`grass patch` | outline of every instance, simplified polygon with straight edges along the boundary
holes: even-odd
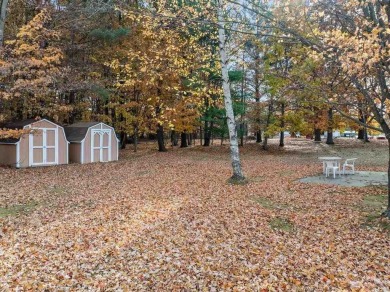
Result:
[[[279,230],[287,232],[290,232],[294,230],[294,224],[286,218],[277,217],[272,219],[269,222],[270,227],[275,230]]]
[[[257,197],[259,198],[255,198],[254,200],[263,207],[267,209],[273,210],[282,209],[287,209],[289,206],[285,204],[280,204],[276,203],[273,201],[267,198],[261,197]]]
[[[247,179],[242,177],[238,177],[234,175],[230,178],[229,178],[227,182],[230,184],[235,185],[245,185],[249,182],[248,181]]]
[[[369,195],[364,197],[362,202],[359,208],[365,213],[364,218],[363,227],[370,228],[379,228],[390,233],[390,220],[387,218],[383,218],[382,213],[385,209],[387,202],[387,195]]]
[[[295,172],[296,171],[288,170],[284,170],[279,172],[279,176],[283,177],[288,176],[292,176]]]
[[[390,219],[386,218],[385,218],[379,214],[369,214],[365,216],[364,220],[363,227],[370,228],[376,227],[382,229],[382,230],[388,232],[390,235]]]
[[[249,181],[252,182],[261,182],[265,181],[265,177],[263,176],[256,176],[249,178]]]
[[[4,208],[0,207],[0,218],[10,216],[16,216],[21,213],[27,213],[32,211],[38,204],[36,202],[32,202],[27,204],[21,205],[17,205],[11,206]]]
[[[55,194],[60,195],[64,194],[69,190],[65,187],[56,185],[52,187],[49,187],[49,191]]]
[[[368,195],[370,196],[365,196],[363,200],[363,208],[378,209],[380,210],[381,209],[386,206],[387,196],[385,195]]]

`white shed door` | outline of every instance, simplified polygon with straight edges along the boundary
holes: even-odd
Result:
[[[107,129],[92,129],[91,134],[91,162],[104,162],[111,161],[111,130]]]
[[[58,145],[58,132],[56,128],[41,128],[39,129],[32,129],[35,131],[29,135],[30,148],[29,159],[29,165],[32,166],[47,165],[51,165],[58,164],[57,143]]]

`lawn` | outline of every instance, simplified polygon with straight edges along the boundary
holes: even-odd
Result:
[[[120,161],[106,164],[73,165],[19,170],[0,167],[0,284],[2,289],[45,290],[141,290],[158,291],[205,290],[209,291],[230,290],[238,291],[354,289],[383,290],[390,288],[390,237],[388,221],[377,217],[386,202],[386,189],[379,187],[357,188],[299,183],[296,179],[322,172],[322,166],[317,160],[318,156],[334,153],[347,157],[359,157],[357,168],[363,170],[386,171],[388,150],[383,142],[361,143],[355,140],[339,139],[333,147],[300,139],[286,140],[286,148],[280,151],[274,144],[267,153],[253,143],[242,148],[242,165],[249,182],[245,185],[230,185],[226,182],[231,174],[228,146],[176,148],[162,154],[151,149],[149,145],[141,145],[140,152],[135,154],[130,150],[122,151]]]

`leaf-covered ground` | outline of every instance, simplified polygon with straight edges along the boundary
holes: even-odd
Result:
[[[147,148],[136,154],[129,150],[122,151],[120,162],[102,164],[76,165],[19,170],[0,168],[0,284],[3,290],[17,289],[30,290],[125,290],[173,291],[188,290],[226,291],[293,290],[385,290],[390,288],[390,239],[388,221],[377,217],[385,203],[385,189],[380,187],[352,188],[298,183],[296,179],[321,172],[322,167],[316,156],[333,153],[348,157],[359,155],[358,169],[386,171],[387,146],[379,143],[361,144],[355,141],[338,140],[335,148],[301,140],[289,140],[284,150],[280,151],[273,147],[266,153],[256,144],[247,144],[242,151],[243,168],[250,182],[246,185],[230,185],[226,183],[231,171],[227,146],[214,146],[209,149],[200,146],[184,149],[173,149],[166,153],[158,153]]]

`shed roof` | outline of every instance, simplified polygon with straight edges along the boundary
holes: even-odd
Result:
[[[87,133],[89,128],[98,124],[100,124],[100,122],[82,122],[74,124],[73,124],[64,128],[66,137],[69,142],[81,142],[85,137]]]
[[[24,120],[20,120],[12,122],[9,123],[4,126],[6,129],[19,130],[23,129],[26,126],[35,122],[40,121],[36,119],[26,119]],[[3,138],[5,139],[0,139],[0,144],[13,144],[17,143],[20,139],[21,138]]]
[[[25,126],[41,121],[46,121],[55,125],[60,126],[60,125],[49,120],[44,118],[42,119],[36,119],[32,118],[30,119],[20,120],[14,121],[4,125],[4,128],[8,129],[17,130],[22,130]],[[5,139],[0,139],[0,144],[13,144],[17,143],[20,139],[21,138],[3,138]]]
[[[5,128],[10,129],[22,129],[26,126],[35,122],[40,121],[36,119],[24,119],[26,120],[22,120],[11,122],[5,125]]]
[[[0,139],[0,144],[15,144],[21,139],[19,138],[2,138],[4,139]]]

